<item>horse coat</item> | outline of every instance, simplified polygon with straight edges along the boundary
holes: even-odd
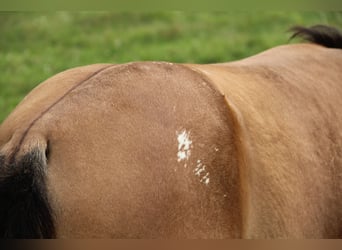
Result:
[[[342,35],[332,28],[317,26],[309,29],[297,28],[296,33],[314,43],[279,46],[240,61],[206,65],[159,62],[137,62],[119,65],[99,64],[75,68],[57,74],[36,87],[17,107],[0,126],[0,233],[1,237],[48,238],[55,237],[176,238],[337,238],[342,236],[342,53]]]

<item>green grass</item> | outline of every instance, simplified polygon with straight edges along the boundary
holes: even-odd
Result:
[[[0,13],[0,123],[32,88],[49,77],[63,70],[77,66],[96,63],[122,63],[131,61],[156,60],[180,62],[208,63],[229,61],[243,58],[277,45],[287,43],[289,35],[286,31],[290,26],[297,25],[329,24],[342,28],[342,12],[267,12],[210,12],[206,13],[178,12],[159,12],[155,13],[139,12],[118,13],[108,12],[92,12]]]

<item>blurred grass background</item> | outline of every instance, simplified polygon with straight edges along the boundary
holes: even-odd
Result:
[[[276,12],[272,11],[260,12],[164,12],[46,12],[42,13],[30,12],[0,12],[0,123],[29,91],[35,86],[52,75],[69,68],[82,65],[97,63],[122,63],[131,61],[154,60],[177,62],[206,63],[224,62],[243,58],[277,45],[288,43],[289,34],[285,31],[290,27],[296,25],[310,26],[318,23],[331,25],[342,28],[342,12]]]

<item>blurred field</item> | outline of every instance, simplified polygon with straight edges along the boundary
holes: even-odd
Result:
[[[26,94],[35,86],[52,75],[69,68],[82,65],[97,63],[119,63],[144,60],[158,60],[176,62],[185,62],[208,63],[228,61],[243,58],[277,45],[288,43],[289,34],[285,32],[293,25],[312,25],[320,23],[332,25],[342,28],[342,12],[271,12],[210,12],[206,13],[178,12],[159,12],[155,13],[137,12],[122,13],[94,12],[4,13],[0,13],[0,123]]]

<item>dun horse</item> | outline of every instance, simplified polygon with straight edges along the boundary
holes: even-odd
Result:
[[[159,62],[138,62],[119,65],[99,64],[71,69],[52,77],[34,89],[2,124],[0,130],[0,237],[49,238],[53,237],[178,238],[338,238],[342,235],[342,35],[333,27],[315,26],[310,28],[296,27],[293,34],[311,42],[280,46],[243,60],[226,63],[202,65]]]

